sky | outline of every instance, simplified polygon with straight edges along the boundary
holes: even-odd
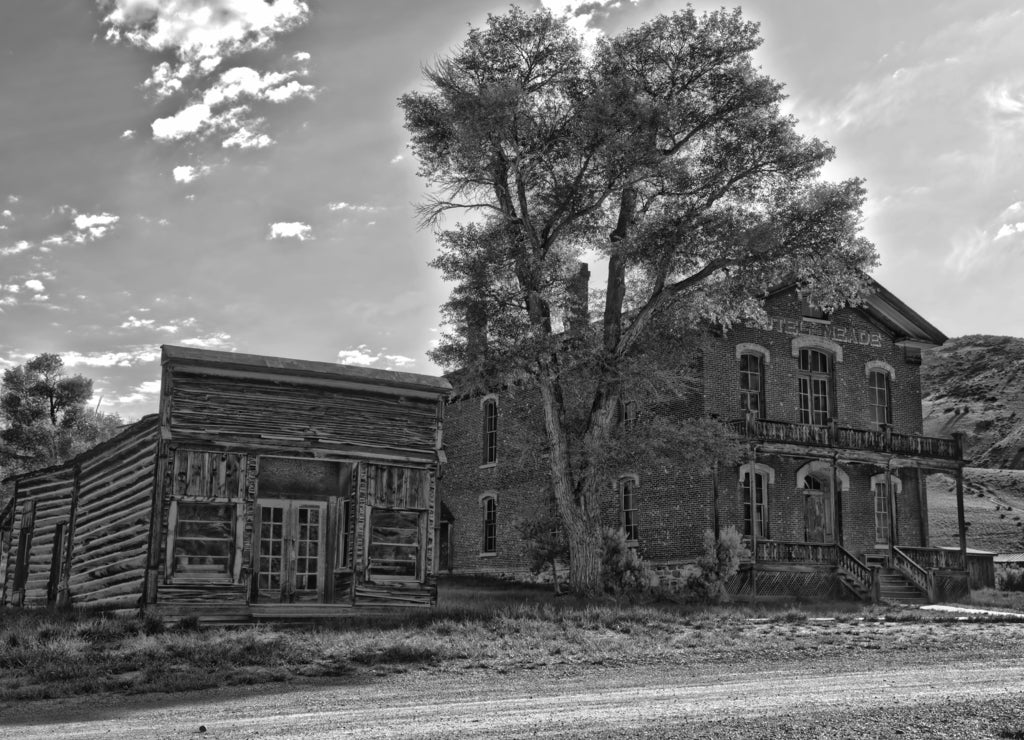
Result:
[[[411,154],[397,97],[423,86],[422,68],[451,52],[490,13],[504,13],[509,3],[483,0],[4,0],[0,5],[0,371],[46,351],[60,353],[68,369],[94,379],[94,406],[130,420],[156,410],[162,343],[432,373],[441,371],[427,359],[448,288],[427,264],[435,252],[434,235],[417,227],[414,206],[427,193]],[[834,144],[838,155],[824,173],[827,178],[863,177],[869,192],[863,228],[882,258],[874,277],[948,335],[1024,333],[1024,13],[1017,0],[747,0],[743,14],[760,23],[764,43],[755,58],[764,70],[787,86],[786,110],[800,120],[799,131]],[[617,0],[587,3],[543,0],[555,12],[569,11],[575,26],[589,37],[612,34],[686,6],[673,0]],[[724,3],[697,1],[694,8],[711,11]],[[537,9],[542,0],[522,0],[522,8]]]

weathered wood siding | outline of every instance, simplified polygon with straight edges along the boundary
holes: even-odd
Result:
[[[143,590],[157,447],[157,422],[155,416],[138,423],[124,433],[80,459],[79,465],[77,505],[74,512],[72,553],[69,572],[66,579],[71,605],[115,609],[139,608]]]
[[[72,467],[50,468],[35,475],[19,480],[15,500],[16,512],[14,524],[12,551],[9,561],[10,604],[29,606],[47,606],[49,592],[53,587],[50,578],[55,552],[54,536],[60,524],[67,525],[74,484],[74,471]],[[58,548],[57,555],[58,565],[61,561],[62,551]]]
[[[220,377],[172,369],[168,419],[170,438],[178,441],[282,453],[316,450],[350,456],[391,458],[401,460],[430,460],[434,455],[437,426],[436,398],[415,395],[379,394],[360,389],[341,389],[327,385],[303,385],[297,380],[273,380],[255,377]]]

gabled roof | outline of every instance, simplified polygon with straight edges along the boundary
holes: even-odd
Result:
[[[924,348],[941,345],[947,341],[948,337],[878,282],[869,276],[865,276],[869,287],[863,303],[854,309],[862,311],[879,324],[891,332],[896,343],[905,346]],[[779,285],[770,291],[769,296],[795,288],[797,283],[791,281]]]
[[[350,384],[413,391],[438,395],[448,395],[451,391],[451,385],[446,379],[432,376],[333,363],[218,351],[168,345],[162,345],[162,364],[174,367],[187,368],[191,371],[215,374],[226,371],[237,371],[276,376],[287,376],[297,379],[310,379],[331,380]]]

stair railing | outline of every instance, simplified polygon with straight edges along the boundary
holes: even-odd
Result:
[[[871,568],[860,561],[851,553],[839,545],[835,545],[837,557],[836,567],[849,575],[866,593],[871,595],[873,601],[877,600],[876,575],[876,569]]]
[[[905,576],[916,586],[925,593],[929,601],[935,601],[934,572],[923,568],[906,553],[898,547],[893,547],[893,566]]]

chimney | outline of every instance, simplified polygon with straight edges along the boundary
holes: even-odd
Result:
[[[589,326],[589,281],[590,273],[587,263],[580,262],[577,273],[567,282],[567,305],[566,303],[568,328],[573,333],[584,331]]]

